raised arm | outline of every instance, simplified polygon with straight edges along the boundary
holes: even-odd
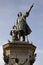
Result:
[[[28,11],[24,14],[24,17],[28,17],[32,8],[33,8],[34,4],[34,2],[30,7]]]

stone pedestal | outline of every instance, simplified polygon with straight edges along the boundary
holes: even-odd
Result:
[[[18,58],[19,60],[19,64],[23,64],[24,62],[24,65],[30,65],[30,61],[29,63],[30,57],[34,56],[35,51],[36,47],[37,46],[35,46],[31,43],[23,41],[22,42],[20,41],[16,41],[14,42],[10,42],[3,45],[3,54],[9,57],[9,60],[7,64],[5,62],[5,65],[13,65],[15,61],[15,58]],[[4,56],[4,58],[5,58],[5,57]],[[26,62],[26,60],[27,60],[27,61]]]

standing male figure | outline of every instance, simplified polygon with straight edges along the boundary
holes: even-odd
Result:
[[[17,31],[18,29],[19,39],[20,39],[21,35],[23,37],[23,41],[25,41],[25,36],[26,36],[32,32],[30,28],[27,24],[26,21],[27,16],[28,17],[31,10],[34,4],[33,3],[30,7],[30,8],[23,16],[21,11],[20,13],[19,11],[18,16],[16,23]]]

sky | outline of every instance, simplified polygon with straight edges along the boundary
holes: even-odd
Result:
[[[24,14],[33,3],[34,3],[34,6],[31,12],[30,13],[29,17],[27,18],[27,22],[30,27],[32,31],[33,32],[29,35],[28,36],[29,41],[32,41],[35,46],[37,47],[36,50],[37,55],[36,59],[36,63],[35,61],[34,65],[42,65],[43,63],[43,0],[0,0],[0,64],[3,65],[4,64],[3,57],[3,49],[2,45],[4,45],[7,41],[8,43],[8,39],[11,40],[10,31],[11,30],[13,25],[15,24],[17,17],[18,12],[20,12],[20,11]]]

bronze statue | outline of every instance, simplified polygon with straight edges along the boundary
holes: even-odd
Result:
[[[10,32],[11,37],[12,35],[12,39],[13,43],[15,40],[19,40],[17,34],[18,36],[18,32],[19,31],[15,30],[16,26],[13,26],[12,30]]]
[[[26,21],[26,19],[29,15],[32,8],[34,4],[33,3],[30,7],[30,8],[23,16],[21,11],[20,13],[19,11],[18,16],[16,23],[16,26],[19,34],[19,38],[21,36],[23,36],[23,41],[25,41],[25,36],[26,36],[32,32]]]
[[[18,17],[16,21],[16,25],[14,25],[13,28],[14,30],[11,31],[10,35],[12,35],[12,39],[15,40],[20,40],[21,35],[23,37],[23,41],[25,41],[25,36],[26,36],[32,32],[32,31],[28,25],[26,21],[26,19],[29,15],[31,10],[32,9],[34,4],[33,3],[30,7],[30,8],[23,16],[21,11],[20,13],[19,11],[18,16]],[[16,26],[16,31],[14,28]]]

